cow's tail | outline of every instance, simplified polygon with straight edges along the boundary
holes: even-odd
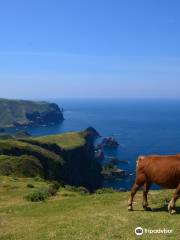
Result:
[[[140,161],[146,158],[144,157],[146,156],[141,156],[143,155],[139,156],[136,162],[136,171],[138,169]]]

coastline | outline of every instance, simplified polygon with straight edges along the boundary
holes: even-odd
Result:
[[[104,101],[84,100],[85,101],[76,100],[56,100],[56,103],[60,106],[64,108],[64,115],[65,121],[58,125],[54,126],[33,128],[29,127],[25,129],[34,136],[40,136],[67,132],[76,131],[80,131],[92,125],[102,136],[102,137],[113,136],[117,139],[120,145],[119,149],[107,149],[105,155],[111,156],[115,156],[120,160],[125,160],[129,161],[129,164],[120,163],[118,167],[126,170],[132,173],[135,171],[136,161],[139,155],[160,154],[176,154],[179,152],[180,138],[180,131],[179,127],[180,117],[180,101],[172,101],[167,105],[167,100],[163,101],[145,101],[147,102],[139,101],[132,106],[132,101],[115,101],[115,100],[108,102],[108,100]],[[104,182],[104,186],[109,187],[130,189],[134,180],[133,174],[129,179],[116,181],[112,180]],[[158,189],[157,186],[153,186],[153,189]],[[154,113],[152,116],[152,110]],[[101,141],[101,138],[97,141]]]

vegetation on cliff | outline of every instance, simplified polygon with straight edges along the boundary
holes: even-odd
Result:
[[[62,134],[39,137],[31,137],[17,138],[13,137],[2,139],[0,139],[0,174],[7,175],[25,176],[28,177],[39,176],[45,179],[52,180],[56,180],[60,182],[64,182],[67,184],[78,186],[83,186],[92,191],[100,186],[102,181],[101,170],[101,165],[96,160],[94,152],[94,148],[89,131],[84,131],[82,132],[73,132]]]
[[[4,128],[11,127],[29,125],[35,126],[44,125],[52,125],[60,123],[64,118],[63,119],[63,114],[58,105],[54,103],[42,102],[29,101],[21,100],[16,100],[0,99],[0,128]]]

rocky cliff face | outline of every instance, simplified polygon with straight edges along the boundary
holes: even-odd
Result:
[[[4,128],[8,127],[21,126],[25,126],[32,125],[30,126],[50,125],[54,125],[60,123],[64,118],[63,119],[63,114],[58,105],[54,103],[42,102],[29,101],[19,100],[14,100],[0,99],[0,127]]]
[[[95,189],[100,188],[102,184],[102,177],[101,172],[102,168],[100,163],[97,160],[95,156],[94,146],[92,140],[92,136],[88,135],[86,138],[86,143],[85,145],[78,148],[66,151],[62,151],[61,155],[63,158],[65,162],[61,170],[61,175],[65,181],[66,182],[71,185],[80,186],[84,186],[90,190],[91,192]]]
[[[14,175],[18,174],[20,176],[35,176],[38,172],[44,179],[62,181],[66,184],[77,186],[83,186],[92,191],[102,186],[101,164],[96,160],[93,142],[93,140],[96,135],[91,129],[81,132],[74,132],[62,134],[39,137],[29,137],[17,138],[13,137],[4,139],[0,139],[0,174],[7,175]]]
[[[61,110],[59,109],[58,105],[54,104],[49,104],[48,109],[45,111],[40,112],[36,111],[27,112],[26,115],[27,120],[28,118],[29,125],[37,126],[38,125],[54,125],[58,124],[63,120],[64,120],[63,114]]]

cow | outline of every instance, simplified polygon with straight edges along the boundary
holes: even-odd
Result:
[[[180,195],[180,154],[176,154],[178,155],[166,155],[168,156],[158,155],[140,156],[137,161],[136,170],[136,177],[135,182],[131,190],[131,194],[128,203],[128,210],[131,211],[133,210],[132,203],[133,203],[133,199],[138,189],[142,186],[143,186],[143,206],[144,210],[151,211],[152,209],[148,206],[148,202],[147,198],[148,192],[152,183],[154,183],[164,188],[169,189],[176,189],[172,199],[171,200],[168,205],[168,210],[170,214],[172,214],[176,213],[175,206],[175,204]]]

